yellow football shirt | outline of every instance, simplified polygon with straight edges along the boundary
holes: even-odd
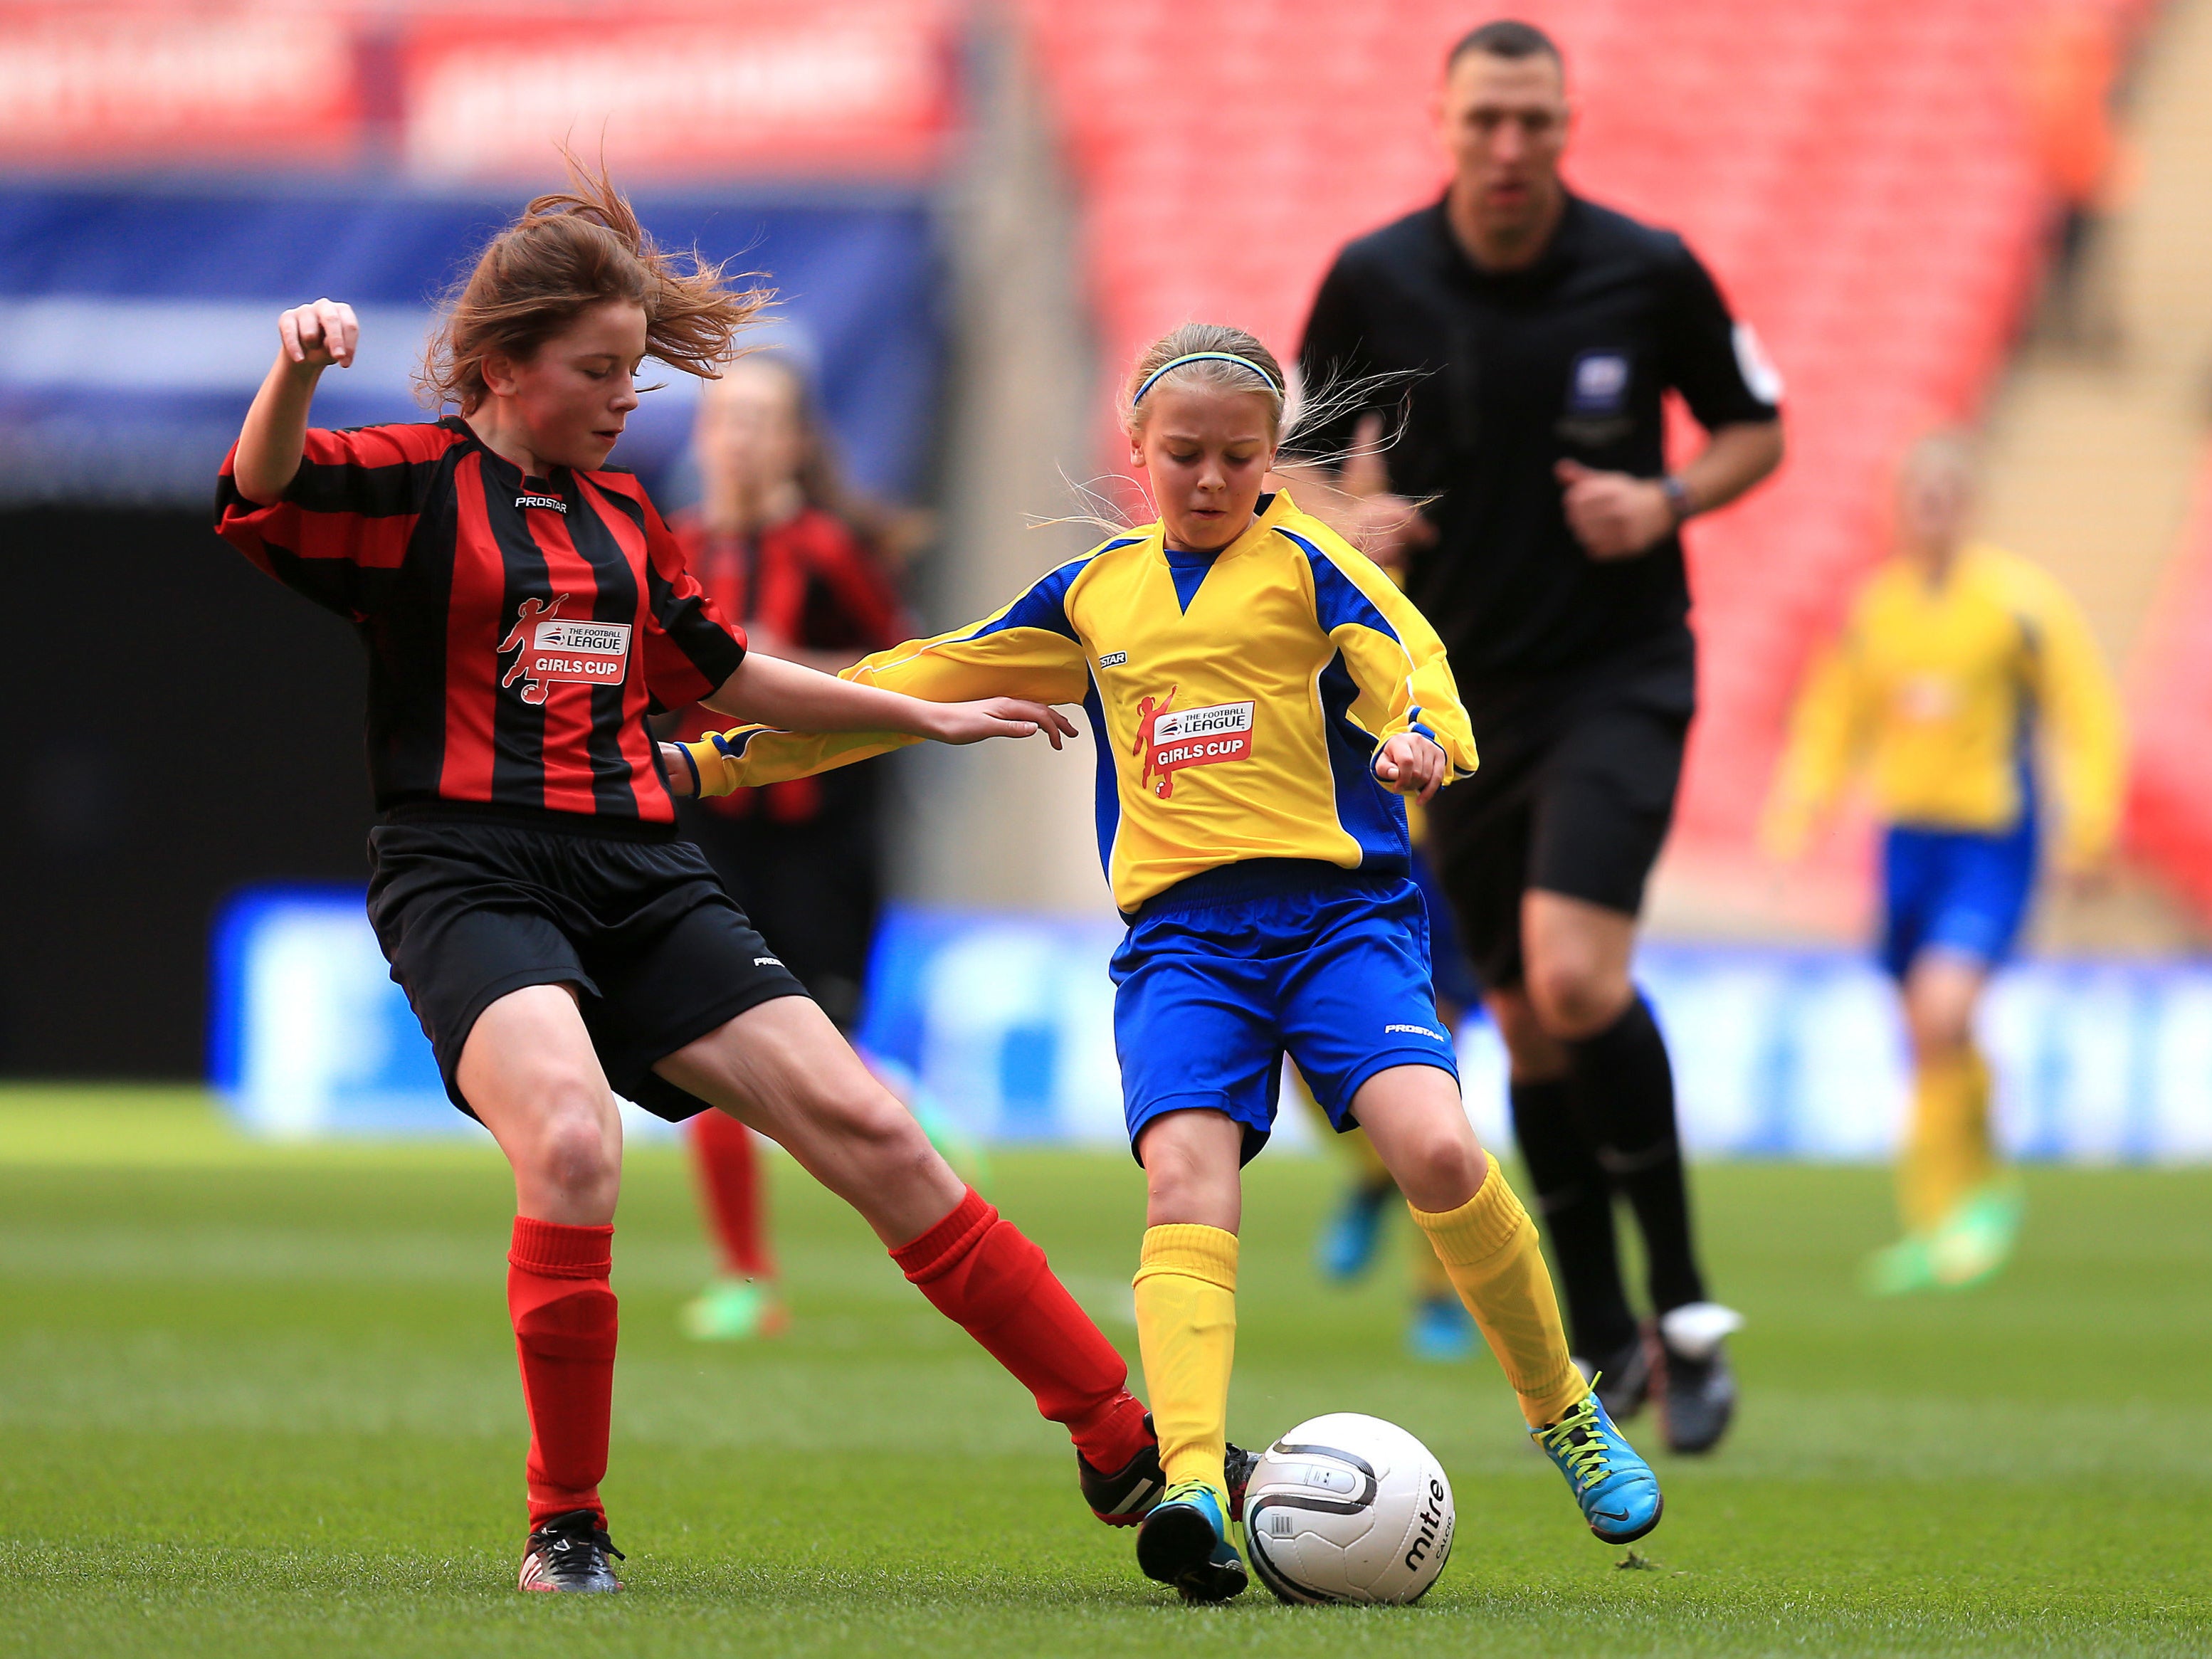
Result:
[[[1097,830],[1114,900],[1125,914],[1191,875],[1240,860],[1292,858],[1402,874],[1410,857],[1404,803],[1372,777],[1372,759],[1383,741],[1408,730],[1431,738],[1448,757],[1448,781],[1473,771],[1477,761],[1471,729],[1435,630],[1380,569],[1281,492],[1267,498],[1246,532],[1214,556],[1168,550],[1158,522],[1118,536],[1046,575],[1012,605],[976,625],[881,651],[844,671],[844,677],[939,702],[1006,695],[1085,707],[1098,752]],[[894,733],[800,734],[749,726],[690,745],[706,795],[828,769],[917,740]]]
[[[1799,700],[1766,823],[1769,846],[1788,854],[1854,773],[1864,770],[1876,813],[1887,823],[2002,834],[2014,827],[2031,804],[2023,795],[2032,749],[2045,739],[2060,819],[2057,858],[2069,868],[2096,862],[2111,847],[2121,805],[2124,747],[2118,694],[2077,606],[2047,571],[1986,544],[1962,548],[1938,584],[1901,560],[1885,564],[1861,588],[1840,639],[1816,661]]]

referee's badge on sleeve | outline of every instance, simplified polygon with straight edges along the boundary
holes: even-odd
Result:
[[[1750,323],[1740,320],[1733,324],[1733,344],[1737,364],[1747,388],[1762,402],[1779,407],[1785,388],[1780,373],[1767,355],[1763,344]]]

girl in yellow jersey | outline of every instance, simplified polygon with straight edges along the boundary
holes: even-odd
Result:
[[[1899,556],[1871,576],[1856,598],[1842,637],[1814,665],[1801,697],[1765,827],[1770,851],[1792,858],[1853,773],[1864,771],[1884,830],[1884,964],[1899,982],[1915,1062],[1914,1115],[1898,1180],[1905,1237],[1869,1261],[1867,1287],[1878,1295],[1971,1285],[1993,1275],[2009,1256],[2021,1214],[2018,1188],[2000,1175],[1989,1124],[1990,1073],[1972,1039],[1973,1016],[1990,974],[2008,955],[2025,915],[2045,839],[2062,872],[2088,873],[2108,856],[2122,793],[2122,739],[2118,695],[2075,603],[2046,572],[2001,550],[1961,540],[1971,496],[1971,452],[1957,436],[1936,434],[1915,447],[1900,477]],[[2059,820],[2045,836],[2033,759],[2042,738]]]
[[[1139,1337],[1167,1491],[1139,1524],[1139,1565],[1192,1600],[1222,1600],[1244,1589],[1246,1571],[1226,1532],[1233,1513],[1224,1455],[1241,1212],[1240,1168],[1268,1138],[1285,1050],[1339,1128],[1363,1125],[1511,1382],[1534,1435],[1565,1474],[1594,1531],[1609,1543],[1638,1538],[1659,1520],[1659,1487],[1572,1365],[1535,1230],[1494,1160],[1477,1144],[1459,1097],[1453,1050],[1434,1013],[1426,910],[1409,876],[1406,795],[1424,799],[1477,763],[1468,722],[1436,634],[1384,574],[1282,493],[1261,494],[1281,436],[1285,379],[1273,355],[1243,331],[1189,325],[1154,344],[1133,373],[1125,410],[1133,462],[1147,474],[1162,516],[1054,570],[986,622],[865,658],[847,677],[936,700],[983,686],[1085,707],[1099,752],[1097,827],[1113,895],[1130,928],[1113,962],[1117,1042],[1132,1145],[1147,1175],[1149,1220],[1135,1284]],[[708,794],[849,762],[907,739],[782,732],[753,726],[675,751],[671,765]]]

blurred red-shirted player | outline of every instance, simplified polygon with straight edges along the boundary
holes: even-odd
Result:
[[[870,527],[853,512],[803,371],[786,356],[765,352],[742,358],[703,388],[693,438],[702,495],[697,507],[671,520],[692,573],[724,615],[742,623],[755,649],[831,673],[908,634],[901,599]],[[842,1030],[853,1034],[881,896],[878,819],[883,763],[876,762],[679,806],[679,820],[770,946]],[[764,1173],[751,1132],[725,1115],[704,1112],[691,1120],[689,1133],[702,1194],[720,1249],[721,1273],[684,1310],[685,1328],[700,1340],[736,1340],[781,1332],[786,1322],[767,1231]],[[696,704],[682,720],[682,736],[694,738],[725,722]]]
[[[493,1133],[516,1177],[507,1291],[531,1428],[523,1590],[618,1590],[599,1486],[606,1469],[617,1309],[609,1282],[622,1137],[615,1091],[674,1121],[716,1108],[770,1135],[869,1221],[910,1280],[1015,1375],[1076,1443],[1085,1500],[1103,1518],[1132,1518],[1160,1484],[1157,1443],[1119,1356],[1054,1278],[1040,1251],[961,1181],[749,925],[696,849],[676,838],[671,783],[646,724],[649,712],[700,701],[736,717],[805,730],[896,729],[951,742],[1073,730],[1046,708],[1011,699],[939,705],[854,684],[748,649],[686,572],[681,550],[633,475],[605,464],[638,400],[634,378],[646,356],[711,378],[763,298],[659,254],[611,183],[577,173],[568,191],[540,198],[487,246],[429,346],[425,388],[460,411],[435,423],[310,431],[308,410],[321,373],[352,362],[359,328],[349,307],[324,299],[279,317],[280,348],[219,481],[220,530],[260,568],[353,623],[369,655],[368,757],[382,821],[371,835],[370,917],[433,1046],[450,1097]]]

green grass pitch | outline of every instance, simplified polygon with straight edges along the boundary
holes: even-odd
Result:
[[[1735,1437],[1708,1462],[1659,1458],[1668,1513],[1632,1568],[1583,1530],[1558,1477],[1525,1446],[1494,1365],[1424,1366],[1403,1358],[1401,1263],[1354,1292],[1318,1285],[1308,1251],[1338,1170],[1325,1160],[1265,1158],[1249,1173],[1233,1435],[1257,1443],[1319,1410],[1358,1408],[1404,1422],[1443,1455],[1458,1492],[1459,1542],[1437,1590],[1415,1609],[1285,1609],[1255,1589],[1230,1607],[1187,1612],[1134,1572],[1128,1535],[1097,1526],[1078,1503],[1065,1444],[1012,1385],[902,1282],[861,1225],[778,1158],[777,1230],[797,1319],[787,1338],[742,1350],[702,1349],[677,1334],[676,1310],[707,1267],[682,1163],[663,1146],[633,1152],[615,1254],[624,1328],[609,1500],[629,1591],[604,1601],[517,1596],[521,1413],[501,1285],[510,1192],[488,1146],[264,1147],[231,1138],[197,1097],[54,1092],[0,1096],[0,1653],[351,1656],[1243,1653],[1601,1656],[1781,1653],[2177,1654],[2212,1652],[2212,1172],[2033,1172],[2026,1250],[2006,1279],[1972,1297],[1880,1305],[1856,1295],[1852,1267],[1887,1230],[1887,1180],[1874,1170],[1722,1164],[1696,1173],[1714,1277],[1750,1321],[1735,1346],[1747,1400]],[[1138,1172],[1118,1156],[1021,1153],[997,1159],[995,1198],[1047,1246],[1071,1286],[1133,1355],[1127,1286],[1142,1210]]]

